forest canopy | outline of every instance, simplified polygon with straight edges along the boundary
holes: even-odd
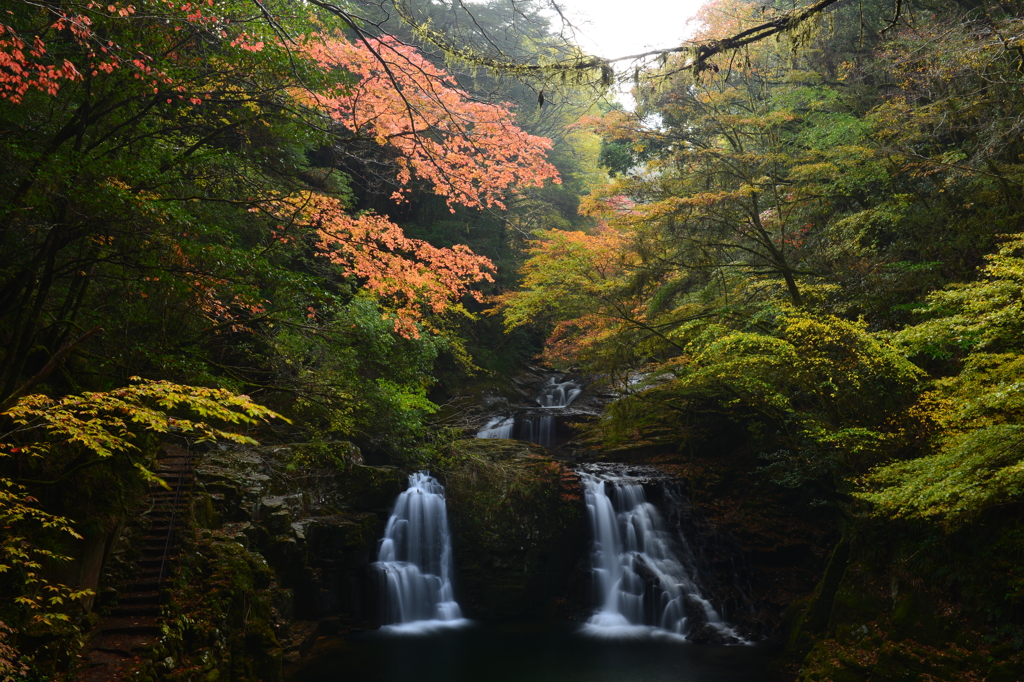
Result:
[[[9,627],[54,626],[82,592],[39,576],[78,532],[74,504],[104,486],[129,487],[153,479],[144,444],[168,434],[197,441],[345,441],[383,462],[419,467],[440,456],[452,432],[432,420],[441,403],[479,377],[507,379],[530,362],[587,375],[614,396],[600,420],[579,427],[587,447],[607,454],[643,446],[680,454],[727,434],[741,440],[758,463],[753,475],[844,521],[949,535],[1001,513],[1014,520],[1024,509],[1024,435],[1020,402],[1024,277],[1024,17],[1015,3],[820,0],[806,5],[713,0],[702,7],[689,42],[619,60],[589,55],[572,42],[572,27],[557,7],[543,3],[278,2],[16,2],[0,16],[0,444],[0,566],[13,606],[0,606],[0,677],[21,672],[4,643]],[[615,102],[613,88],[629,84],[636,108]]]

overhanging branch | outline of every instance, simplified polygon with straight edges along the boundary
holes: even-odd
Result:
[[[614,75],[613,64],[621,62],[634,62],[654,57],[665,57],[672,54],[689,53],[693,56],[679,70],[703,71],[707,67],[708,61],[716,55],[750,45],[793,29],[842,0],[819,0],[807,6],[784,12],[772,19],[724,38],[688,43],[676,47],[653,50],[614,58],[606,58],[583,54],[548,64],[525,63],[484,54],[453,43],[446,35],[433,29],[428,22],[418,21],[407,6],[399,0],[393,3],[399,17],[415,31],[417,36],[442,51],[451,58],[473,66],[511,75],[556,75],[599,70],[601,79],[609,85]]]

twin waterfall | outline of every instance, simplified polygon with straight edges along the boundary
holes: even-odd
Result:
[[[675,547],[678,541],[665,531],[657,510],[645,498],[643,487],[637,480],[619,476],[581,472],[594,540],[592,557],[595,587],[601,609],[589,619],[586,629],[592,634],[604,636],[634,636],[662,632],[688,638],[703,630],[700,637],[730,644],[746,643],[721,617],[694,582],[694,571],[683,564]]]
[[[451,581],[452,567],[452,552],[443,485],[423,471],[409,476],[409,488],[398,497],[380,545],[378,561],[373,564],[383,582],[379,595],[383,600],[380,611],[383,623],[394,629],[414,631],[425,627],[451,626],[466,623],[454,598]]]
[[[696,566],[680,558],[691,556],[681,535],[667,532],[655,507],[646,500],[641,479],[597,464],[582,466],[579,471],[593,536],[592,565],[598,608],[583,630],[590,634],[609,637],[664,636],[729,644],[746,643],[702,594],[696,582]],[[409,476],[409,488],[398,497],[380,545],[378,561],[373,564],[380,579],[380,618],[387,628],[404,632],[422,632],[466,623],[455,600],[452,585],[453,556],[443,485],[423,471]],[[480,438],[512,438],[515,426],[521,439],[548,446],[553,440],[553,418],[540,415],[529,419],[502,416],[476,435]],[[551,380],[538,400],[542,407],[565,407],[581,392],[576,384]]]

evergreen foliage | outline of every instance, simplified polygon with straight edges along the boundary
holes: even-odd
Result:
[[[49,577],[85,524],[103,524],[114,500],[98,500],[105,484],[122,500],[151,476],[147,452],[157,434],[250,443],[255,431],[279,439],[347,439],[381,461],[419,465],[456,436],[429,424],[439,401],[475,372],[510,373],[541,349],[544,362],[605,377],[617,397],[585,435],[596,449],[655,447],[680,453],[727,431],[760,459],[759,480],[829,509],[844,525],[845,538],[891,537],[893,585],[902,565],[929,572],[976,610],[1020,602],[1020,570],[998,562],[958,564],[934,548],[949,540],[963,556],[984,538],[1019,553],[1024,491],[1024,136],[1024,19],[1019,5],[815,1],[805,6],[714,0],[703,7],[691,43],[651,53],[660,63],[634,72],[636,111],[596,101],[616,79],[612,64],[558,38],[541,4],[352,3],[221,0],[208,3],[39,3],[16,0],[0,21],[0,596],[0,678],[22,674],[10,628],[60,628],[85,592]],[[1024,626],[1019,609],[998,612],[1010,630]]]

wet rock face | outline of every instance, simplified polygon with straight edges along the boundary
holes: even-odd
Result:
[[[445,486],[449,515],[454,537],[456,598],[469,618],[495,619],[539,615],[569,615],[573,608],[585,608],[588,591],[578,587],[588,581],[581,573],[589,568],[586,563],[587,539],[582,491],[576,474],[548,456],[540,448],[516,441],[471,439],[458,444],[452,462],[439,475]]]
[[[321,624],[333,618],[349,623],[359,622],[365,617],[366,593],[365,566],[371,561],[393,499],[407,486],[407,473],[395,467],[367,467],[349,443],[220,450],[208,453],[196,469],[197,485],[193,503],[196,523],[212,547],[229,547],[267,565],[271,582],[265,595],[278,638],[285,646],[284,660],[297,657]]]
[[[265,560],[274,573],[275,588],[285,595],[278,610],[282,640],[294,638],[288,633],[305,622],[340,616],[351,621],[364,620],[375,596],[369,593],[366,565],[374,560],[383,525],[397,497],[408,486],[408,473],[395,467],[368,467],[346,458],[344,468],[315,470],[292,465],[302,447],[279,447],[212,452],[197,470],[200,486],[195,505],[198,519],[216,542],[236,544]],[[456,596],[467,617],[487,619],[534,615],[566,615],[589,606],[589,569],[583,496],[576,474],[528,443],[471,439],[459,444],[443,471],[433,472],[444,483],[454,540]]]

